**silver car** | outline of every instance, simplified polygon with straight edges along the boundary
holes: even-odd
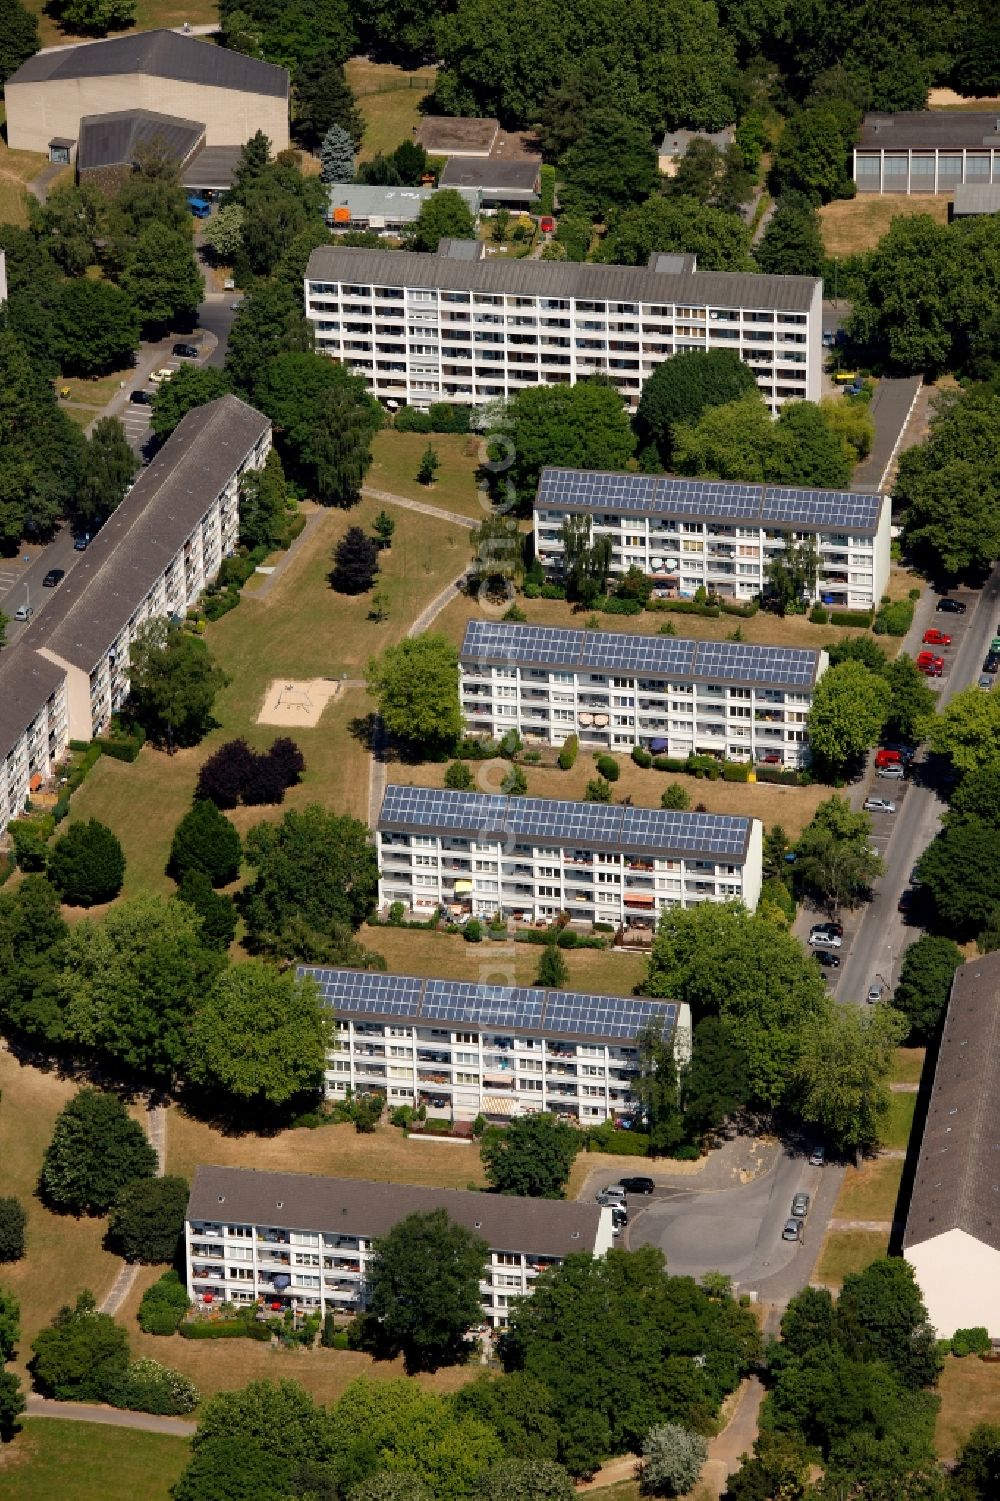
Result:
[[[905,775],[905,770],[900,764],[896,763],[881,767],[876,769],[876,776],[883,779],[902,780]]]
[[[787,1241],[795,1241],[800,1242],[802,1239],[802,1221],[796,1218],[789,1218],[785,1223],[782,1233],[782,1240]]]
[[[865,799],[863,806],[864,811],[869,812],[878,812],[892,814],[896,812],[896,804],[890,800],[872,796]]]

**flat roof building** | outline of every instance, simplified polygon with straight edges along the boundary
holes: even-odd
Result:
[[[635,565],[653,579],[655,592],[662,597],[693,597],[700,586],[723,597],[750,600],[765,591],[769,562],[784,550],[789,532],[794,540],[814,543],[818,557],[817,581],[808,601],[866,610],[878,604],[889,580],[892,506],[888,497],[867,492],[835,491],[656,475],[546,468],[541,473],[534,506],[534,554],[547,571],[559,575],[564,565],[564,522],[573,517],[587,520],[591,536],[611,538],[611,575],[620,577]]]
[[[955,219],[1000,213],[1000,182],[990,184],[964,183],[955,187],[952,202],[949,206],[949,223]]]
[[[309,258],[305,280],[305,312],[315,331],[316,347],[364,377],[369,390],[383,400],[425,406],[438,400],[480,404],[538,384],[570,384],[599,372],[608,376],[631,407],[636,407],[644,381],[663,360],[684,349],[731,349],[748,365],[772,411],[789,399],[820,399],[822,366],[821,281],[813,278],[698,271],[693,257],[653,255],[646,267],[629,267],[487,256],[485,244],[443,241],[436,255],[331,246],[318,247]]]
[[[488,1247],[480,1290],[484,1319],[497,1328],[505,1324],[513,1301],[530,1294],[538,1275],[573,1254],[604,1255],[612,1244],[612,1211],[597,1205],[296,1174],[199,1165],[195,1173],[185,1217],[185,1263],[188,1292],[200,1307],[218,1302],[260,1305],[262,1311],[280,1313],[289,1308],[354,1316],[366,1304],[370,1266],[378,1241],[409,1215],[444,1209],[450,1220],[480,1237]]]
[[[147,110],[202,123],[208,146],[243,144],[260,128],[269,138],[275,151],[288,147],[289,76],[285,69],[201,39],[164,28],[40,51],[24,63],[5,83],[8,142],[10,148],[57,154],[52,159],[71,161],[83,118],[135,110]]]
[[[540,189],[541,158],[528,156],[506,159],[484,156],[475,158],[457,157],[450,159],[439,179],[439,188],[474,190],[479,194],[484,208],[492,210],[502,207],[517,210],[529,209],[537,203]]]
[[[867,113],[862,121],[853,154],[853,177],[859,193],[945,193],[964,183],[982,186],[1000,182],[1000,115],[996,111],[928,110],[896,113]]]
[[[743,817],[527,797],[513,797],[389,784],[375,830],[380,873],[379,902],[383,911],[397,901],[421,916],[443,906],[457,916],[491,917],[495,913],[531,924],[551,922],[563,912],[582,923],[607,922],[617,930],[651,931],[662,907],[688,906],[703,901],[742,900],[751,911],[756,908],[762,882],[762,836],[759,821]]]
[[[515,727],[525,740],[560,746],[570,734],[577,735],[582,748],[620,750],[640,745],[655,753],[681,758],[693,753],[797,768],[808,763],[806,724],[815,685],[828,664],[827,653],[818,650],[521,625],[472,618],[467,625],[459,657],[461,705],[467,732],[498,740]]]
[[[435,197],[438,190],[430,187],[396,186],[378,186],[338,183],[330,186],[326,220],[335,231],[368,230],[389,234],[400,231],[416,223],[424,205]],[[461,196],[474,217],[478,217],[482,199],[476,189],[461,189]]]
[[[481,1114],[494,1121],[549,1110],[586,1125],[634,1115],[638,1105],[630,1087],[639,1070],[639,1041],[649,1028],[672,1044],[678,1063],[685,1064],[691,1057],[691,1017],[688,1005],[636,996],[620,997],[307,966],[300,966],[297,974],[311,977],[334,1015],[336,1032],[326,1074],[326,1093],[331,1100],[366,1092],[382,1095],[390,1106],[411,1105],[439,1118],[469,1121]]]
[[[425,115],[416,130],[415,138],[430,156],[447,157],[478,157],[490,155],[497,143],[500,133],[499,120],[489,117],[456,117]]]
[[[1000,1337],[1000,953],[994,952],[971,959],[956,971],[942,1033],[903,1238],[903,1253],[913,1270],[938,1337],[950,1338],[958,1328],[985,1326],[991,1337]]]

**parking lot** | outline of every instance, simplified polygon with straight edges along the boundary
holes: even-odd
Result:
[[[128,400],[122,413],[121,418],[129,444],[140,459],[144,461],[149,457],[146,451],[151,432],[151,405],[133,402],[130,391]],[[164,370],[173,373],[186,364],[200,364],[204,362],[203,336],[197,334],[189,336],[190,345],[199,349],[198,359],[185,358],[170,352],[159,360],[152,374]],[[150,378],[143,382],[139,382],[131,389],[145,392],[152,396],[160,383]],[[188,340],[175,341],[180,343]]]

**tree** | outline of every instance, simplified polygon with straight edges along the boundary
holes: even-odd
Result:
[[[184,1178],[167,1176],[139,1179],[129,1184],[118,1193],[111,1208],[108,1231],[109,1239],[126,1261],[150,1264],[173,1262],[182,1233],[190,1187]]]
[[[121,892],[125,870],[125,857],[119,840],[107,826],[91,818],[85,823],[74,824],[52,847],[48,863],[48,877],[67,905],[87,907],[112,900]]]
[[[565,205],[596,220],[603,218],[609,210],[647,199],[656,187],[658,172],[648,126],[606,104],[591,111],[578,139],[563,155],[561,165],[565,180],[562,192]]]
[[[990,850],[996,848],[997,828],[973,815],[947,814],[941,831],[920,857],[918,868],[921,883],[926,886],[940,928],[960,941],[971,937],[993,920],[1000,905],[1000,872]]]
[[[766,274],[818,277],[824,273],[825,253],[817,215],[808,197],[795,193],[782,194],[777,207],[753,253],[760,271]]]
[[[522,1371],[510,1371],[498,1377],[483,1374],[457,1390],[452,1400],[456,1414],[476,1416],[497,1434],[503,1445],[505,1455],[511,1458],[546,1461],[555,1458],[559,1439],[558,1428],[552,1414],[552,1395],[544,1384]]]
[[[208,948],[227,951],[235,936],[238,915],[232,897],[215,892],[207,875],[195,870],[189,870],[182,878],[173,899],[181,901],[191,908],[201,921],[201,940]]]
[[[679,421],[672,428],[672,468],[681,473],[763,484],[768,479],[775,442],[774,425],[759,391],[749,392],[735,400],[707,408],[695,422]]]
[[[771,185],[782,195],[790,190],[818,198],[824,203],[836,198],[853,196],[854,189],[847,171],[847,158],[861,113],[848,104],[825,101],[801,110],[787,121],[774,157]]]
[[[996,433],[1000,415],[1000,396],[986,390],[937,404],[928,441],[901,456],[893,500],[903,508],[905,543],[939,576],[952,579],[968,569],[988,569],[1000,551],[1000,442]]]
[[[141,625],[133,637],[130,652],[130,681],[132,702],[136,716],[153,739],[165,742],[172,755],[177,745],[194,745],[208,729],[217,692],[230,681],[214,664],[204,641],[172,622],[154,617]]]
[[[846,461],[852,466],[869,455],[874,441],[875,425],[869,405],[863,398],[854,399],[838,395],[821,397],[819,407],[827,428],[840,439]]]
[[[837,1151],[866,1151],[877,1145],[890,1105],[888,1082],[894,1060],[894,1051],[908,1032],[905,1018],[885,1004],[865,1011],[855,1004],[831,1007],[825,1014],[811,1017],[804,1027],[798,1069],[801,1092],[801,1119],[817,1128]]]
[[[565,960],[556,943],[552,942],[545,945],[541,955],[535,985],[546,988],[564,989],[569,979],[569,972]]]
[[[529,387],[515,394],[505,405],[501,426],[503,438],[491,471],[496,488],[512,483],[520,506],[530,513],[542,467],[553,466],[600,470],[624,470],[635,449],[635,440],[621,395],[604,379],[595,377],[570,385]]]
[[[62,288],[55,314],[55,331],[61,367],[66,374],[94,376],[117,370],[130,363],[139,344],[140,328],[137,313],[127,293],[109,281],[81,278],[66,282]]]
[[[194,258],[190,235],[154,224],[141,233],[126,263],[121,285],[134,305],[147,337],[169,329],[177,323],[193,318],[203,297],[204,284]]]
[[[674,781],[666,787],[661,795],[661,808],[668,810],[683,811],[690,808],[691,800],[690,795],[680,783]]]
[[[25,61],[40,48],[37,17],[17,0],[2,0],[0,7],[0,82],[4,82]]]
[[[438,8],[427,0],[409,0],[404,4],[387,0],[376,0],[368,13],[371,28],[379,48],[379,54],[386,53],[406,68],[435,59],[435,24],[439,15]]]
[[[366,670],[367,689],[377,701],[379,713],[389,734],[402,743],[431,749],[450,747],[461,731],[462,720],[458,696],[458,669],[456,647],[443,636],[426,633],[416,638],[408,638],[386,649],[381,658],[370,658]]]
[[[692,1490],[697,1482],[708,1455],[707,1441],[702,1435],[675,1423],[654,1426],[643,1440],[641,1474],[641,1488],[644,1494],[672,1497],[685,1494]]]
[[[783,533],[784,547],[765,564],[765,601],[783,617],[791,607],[799,607],[815,593],[820,561],[814,537],[810,535],[800,541],[796,541],[790,530]]]
[[[442,239],[473,239],[475,235],[475,218],[461,194],[456,189],[439,189],[422,203],[417,220],[405,237],[407,248],[415,251],[436,252]]]
[[[217,212],[209,219],[202,232],[202,239],[218,261],[232,264],[244,247],[244,230],[246,210],[242,203],[222,204]]]
[[[341,124],[335,122],[330,124],[323,137],[320,150],[321,170],[321,179],[325,184],[348,183],[354,181],[355,169],[355,146],[350,134]]]
[[[289,496],[280,459],[275,449],[271,448],[262,469],[249,469],[241,476],[239,507],[241,545],[253,550],[258,547],[274,548],[287,544],[289,533]]]
[[[239,833],[211,800],[197,797],[189,811],[181,820],[174,831],[168,866],[169,872],[179,882],[191,871],[200,872],[209,878],[213,887],[226,886],[238,876],[242,850]]]
[[[259,403],[276,424],[278,444],[287,472],[294,475],[323,504],[351,505],[357,500],[371,457],[370,444],[383,419],[381,408],[366,392],[363,379],[326,357],[308,352],[275,354],[259,386]]]
[[[839,775],[851,763],[877,743],[890,709],[891,689],[885,678],[874,674],[858,661],[847,661],[828,669],[816,685],[808,718],[808,736],[813,759],[827,775]]]
[[[660,463],[667,469],[671,464],[674,427],[680,422],[695,423],[707,408],[727,404],[757,390],[754,374],[733,350],[685,350],[658,364],[644,384],[635,419],[635,425],[641,447],[654,446]]]
[[[353,596],[367,592],[372,588],[379,571],[378,546],[360,527],[354,526],[348,529],[334,550],[334,567],[330,575],[331,586],[338,592]]]
[[[56,1118],[50,1145],[45,1150],[39,1183],[46,1202],[58,1212],[104,1214],[120,1190],[137,1179],[153,1177],[157,1166],[157,1156],[138,1123],[132,1120],[119,1098],[92,1088],[82,1088]]]
[[[96,422],[84,448],[79,484],[72,507],[77,526],[93,534],[118,507],[130,486],[138,467],[138,460],[130,446],[122,423],[118,418],[101,417]]]
[[[0,1286],[0,1366],[13,1358],[20,1338],[20,1305],[17,1296],[12,1292]]]
[[[938,755],[946,756],[958,773],[975,773],[1000,763],[1000,701],[973,686],[955,693],[944,709],[932,718],[927,730],[927,738],[931,749]]]
[[[396,520],[383,509],[374,518],[373,527],[380,549],[388,550],[391,546],[392,540],[396,527]]]
[[[210,366],[188,364],[180,367],[170,380],[160,384],[154,394],[151,413],[151,425],[153,433],[162,443],[172,433],[187,412],[224,396],[231,390],[231,381],[227,372]],[[247,471],[247,476],[257,471]]]
[[[726,1024],[718,1017],[706,1016],[694,1028],[691,1059],[684,1072],[681,1095],[686,1135],[696,1141],[716,1128],[743,1105],[749,1093],[744,1052],[733,1039]]]
[[[421,1478],[402,1471],[379,1470],[351,1489],[349,1501],[436,1501],[431,1492]]]
[[[120,30],[135,24],[135,0],[59,0],[56,10],[61,24],[70,31],[103,35],[112,30]]]
[[[956,1495],[963,1501],[988,1501],[1000,1485],[1000,1426],[981,1422],[972,1429],[961,1448],[957,1465],[951,1473]]]
[[[641,1105],[650,1139],[650,1149],[655,1153],[670,1153],[679,1146],[684,1134],[684,1125],[681,1113],[677,1066],[672,1036],[666,1038],[654,1029],[647,1029],[638,1038],[639,1072],[633,1083],[633,1093]]]
[[[19,1199],[12,1197],[0,1197],[0,1262],[11,1262],[19,1260],[24,1256],[27,1218],[24,1208]]]
[[[751,264],[749,255],[751,235],[750,228],[739,215],[684,197],[665,197],[654,194],[643,202],[616,212],[611,219],[608,234],[601,247],[599,260],[615,264],[645,266],[654,251],[697,255],[698,269],[732,272],[747,270]]]
[[[912,1267],[902,1258],[884,1257],[873,1262],[863,1271],[845,1276],[837,1305],[837,1331],[839,1340],[848,1353],[859,1359],[884,1362],[913,1388],[934,1385],[942,1365],[934,1330],[928,1320],[927,1310]]]
[[[905,371],[940,371],[952,365],[958,344],[968,326],[969,310],[965,303],[977,274],[967,256],[972,242],[925,214],[894,222],[864,262],[856,284],[852,283],[852,314],[847,327],[852,339],[875,348],[895,367]]]
[[[296,1474],[306,1455],[318,1467],[328,1490],[333,1481],[331,1417],[297,1382],[255,1381],[241,1389],[219,1392],[205,1403],[192,1444],[191,1457],[175,1488],[176,1501],[232,1501],[236,1497],[255,1497],[262,1501],[278,1501],[293,1494]],[[307,1494],[318,1495],[318,1489],[310,1485]]]
[[[771,483],[783,485],[807,485],[821,488],[842,489],[849,486],[854,459],[840,432],[835,430],[822,407],[812,402],[796,401],[787,403],[782,407],[774,426],[773,450],[768,467],[768,478]]]
[[[379,876],[368,828],[357,819],[330,814],[316,804],[299,811],[288,811],[278,824],[264,823],[250,829],[245,842],[246,859],[256,870],[255,878],[245,889],[241,901],[250,945],[281,957],[320,962],[343,951],[345,940],[373,912]]]
[[[36,540],[49,534],[60,514],[67,514],[77,482],[84,443],[83,436],[56,404],[55,391],[43,373],[34,370],[24,347],[10,329],[0,329],[0,444],[0,548],[12,553],[23,536]]]
[[[103,1051],[127,1069],[167,1081],[185,1065],[188,1052],[188,1031],[194,1010],[224,964],[222,955],[208,948],[202,938],[200,921],[188,905],[145,893],[115,905],[101,922],[76,923],[66,939],[60,986],[67,1035],[80,1044]]]
[[[432,444],[428,443],[421,457],[417,473],[418,482],[428,486],[434,482],[440,463],[440,459]]]
[[[51,883],[41,875],[26,875],[13,890],[0,893],[0,1013],[5,1027],[14,1032],[54,1042],[61,1036],[63,1022],[61,1005],[58,996],[58,979],[68,927],[61,914],[59,897]]]
[[[886,665],[885,675],[891,694],[885,728],[894,736],[915,743],[923,740],[933,716],[936,703],[936,694],[909,654],[902,653]]]
[[[0,1370],[0,1442],[8,1442],[14,1437],[18,1426],[17,1419],[26,1411],[26,1401],[22,1391],[19,1377],[13,1372]]]
[[[279,1108],[303,1093],[319,1088],[332,1036],[331,1016],[310,978],[297,979],[292,970],[280,971],[257,959],[225,969],[201,1004],[192,1023],[188,1074],[192,1081],[215,1094],[224,1093],[242,1105]]]
[[[313,336],[303,310],[301,283],[298,290],[277,279],[255,282],[253,289],[242,303],[232,328],[226,354],[226,368],[236,390],[252,402],[258,402],[257,392],[270,371],[273,361],[282,353],[311,351]]]
[[[231,809],[236,807],[252,774],[253,762],[256,754],[243,738],[223,743],[202,765],[196,786],[195,796],[196,800],[209,799],[220,809]]]
[[[955,972],[964,960],[962,952],[951,938],[925,934],[906,949],[893,999],[893,1006],[909,1021],[909,1032],[906,1041],[913,1045],[925,1045],[933,1040],[947,1004]]]
[[[610,536],[594,536],[590,516],[569,516],[565,517],[561,530],[563,549],[562,570],[565,578],[568,598],[589,605],[606,592],[607,582],[611,567],[613,550]]]
[[[376,1240],[369,1275],[368,1314],[378,1322],[381,1336],[394,1353],[403,1352],[408,1371],[435,1370],[442,1364],[453,1364],[467,1353],[465,1334],[482,1316],[479,1287],[489,1255],[485,1240],[451,1221],[443,1208],[424,1214],[414,1213],[399,1221],[384,1237]]]
[[[477,1482],[472,1501],[574,1501],[576,1494],[573,1484],[566,1470],[560,1465],[549,1459],[530,1459],[507,1457],[483,1472]]]
[[[331,126],[335,124],[344,128],[354,149],[360,146],[363,134],[364,122],[346,79],[343,67],[329,52],[321,52],[300,66],[295,76],[293,130],[296,137],[307,149],[314,150],[323,140]]]
[[[580,1133],[548,1113],[540,1113],[529,1116],[513,1117],[504,1129],[483,1140],[481,1154],[487,1177],[493,1189],[501,1193],[538,1198],[562,1199],[572,1164],[581,1146]]]
[[[833,795],[818,806],[812,820],[800,837],[796,850],[795,878],[805,892],[834,910],[843,905],[853,906],[867,895],[874,880],[884,872],[884,864],[871,843],[871,819],[867,813],[852,811],[846,799]]]
[[[36,1383],[44,1394],[59,1400],[100,1402],[104,1400],[113,1383],[124,1375],[128,1362],[128,1336],[110,1315],[98,1312],[93,1294],[86,1290],[79,1294],[73,1308],[62,1306],[50,1325],[41,1330],[33,1342],[31,1369]]]

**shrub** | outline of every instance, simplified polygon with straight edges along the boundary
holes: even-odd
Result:
[[[747,782],[751,769],[750,763],[732,762],[725,762],[722,766],[722,779],[729,782]]]
[[[587,782],[584,801],[607,804],[611,802],[611,785],[607,779],[600,776]]]
[[[401,926],[405,915],[405,904],[398,900],[391,903],[388,913],[388,923],[392,926]]]
[[[872,611],[830,610],[830,625],[845,627],[853,627],[870,628],[872,624]]]
[[[24,1257],[25,1243],[26,1211],[17,1197],[1,1197],[0,1202],[0,1262],[12,1262]]]
[[[177,1272],[171,1269],[149,1287],[143,1295],[138,1312],[138,1322],[144,1332],[155,1335],[169,1335],[176,1332],[190,1305],[186,1289]]]
[[[558,756],[558,764],[561,769],[566,771],[571,770],[576,761],[579,749],[579,740],[575,734],[571,734],[564,742]]]
[[[238,831],[210,799],[197,799],[175,828],[167,870],[179,883],[190,870],[206,875],[214,888],[227,885],[238,875],[242,851],[242,844]]]
[[[694,1161],[699,1159],[701,1154],[699,1147],[692,1144],[683,1144],[675,1149],[671,1155],[675,1160],[684,1161]]]
[[[953,1355],[960,1358],[970,1354],[984,1354],[989,1351],[991,1343],[988,1331],[985,1327],[979,1326],[967,1328],[957,1329],[951,1339],[951,1350]]]
[[[599,773],[609,782],[614,784],[620,777],[620,767],[616,759],[609,755],[600,755],[595,762]]]
[[[556,167],[551,165],[544,165],[540,170],[540,189],[538,207],[538,213],[540,217],[553,215],[554,210],[555,191],[556,181]]]
[[[721,774],[721,763],[711,756],[707,755],[698,755],[692,754],[686,760],[686,771],[698,778],[706,778],[710,780],[717,780]]]
[[[607,614],[623,616],[636,616],[642,613],[645,606],[644,601],[632,597],[612,596],[601,603],[601,610]]]
[[[468,765],[463,760],[455,760],[447,767],[444,778],[445,787],[455,790],[470,790],[474,785],[474,778]]]
[[[873,632],[877,635],[886,634],[895,637],[903,637],[912,623],[914,612],[914,603],[909,599],[883,604],[876,615],[873,626]]]
[[[652,754],[642,746],[637,745],[633,747],[631,754],[633,762],[641,768],[646,769],[652,768],[653,760]]]
[[[471,943],[478,943],[483,941],[482,925],[479,919],[473,917],[468,920],[463,929],[463,936],[466,942]]]
[[[655,756],[653,763],[654,769],[664,772],[676,773],[685,772],[687,768],[687,760],[663,756]]]
[[[396,414],[394,424],[397,430],[407,432],[430,433],[434,430],[429,412],[422,412],[412,407],[407,406],[400,409]]]
[[[551,581],[547,581],[541,586],[540,595],[541,598],[553,600],[565,600],[566,596],[566,590],[565,586]]]
[[[614,1123],[609,1120],[596,1127],[591,1127],[587,1134],[587,1151],[599,1151],[628,1156],[649,1156],[649,1134],[636,1131],[616,1129]]]
[[[200,1391],[188,1377],[148,1357],[130,1363],[123,1375],[111,1385],[106,1398],[115,1407],[163,1415],[182,1415],[192,1412],[200,1400]]]
[[[511,604],[502,617],[504,621],[514,623],[523,623],[527,621],[527,614],[515,603]]]
[[[513,760],[524,746],[517,727],[513,727],[505,733],[500,742],[499,753],[502,758]]]
[[[661,808],[665,810],[682,811],[687,810],[691,804],[691,797],[681,784],[675,782],[668,785],[661,795]]]
[[[188,1182],[183,1177],[167,1176],[138,1180],[128,1185],[119,1192],[111,1211],[108,1230],[109,1239],[126,1261],[152,1263],[173,1261],[182,1232],[189,1191]]]
[[[829,620],[829,612],[823,605],[817,604],[810,610],[809,619],[812,623],[819,625],[826,625]]]

